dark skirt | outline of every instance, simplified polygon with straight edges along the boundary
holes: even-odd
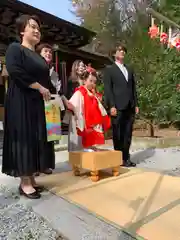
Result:
[[[40,95],[31,96],[31,94],[27,91],[22,90],[14,84],[8,88],[8,90],[5,102],[4,136],[3,150],[2,167],[2,172],[8,175],[16,177],[25,176],[32,176],[36,172],[44,172],[45,169],[50,168],[54,169],[55,163],[54,142],[47,142],[46,124],[45,120],[44,101]]]

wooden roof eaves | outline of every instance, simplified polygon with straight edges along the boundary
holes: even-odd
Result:
[[[112,63],[112,59],[108,56],[94,53],[82,50],[83,49],[73,49],[65,47],[66,46],[59,45],[59,47],[58,51],[61,51],[66,53],[78,55],[80,57],[81,57],[93,60],[98,61],[106,62],[110,64]]]
[[[27,14],[27,7],[28,9],[28,13],[34,15],[42,16],[42,19],[46,19],[47,23],[55,24],[56,25],[60,27],[61,27],[64,25],[70,27],[72,27],[77,33],[81,34],[90,40],[97,35],[96,34],[96,33],[85,28],[77,25],[73,23],[67,21],[56,16],[39,9],[29,5],[25,3],[18,0],[0,0],[0,6],[6,6],[10,8],[14,9],[19,12],[20,11],[21,11]]]

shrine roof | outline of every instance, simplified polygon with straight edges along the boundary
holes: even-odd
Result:
[[[83,46],[89,43],[96,34],[95,33],[77,25],[57,17],[53,15],[36,8],[24,3],[17,0],[0,0],[0,38],[2,43],[8,44],[16,39],[15,26],[15,19],[22,14],[36,15],[40,18],[42,25],[42,41],[47,42],[51,44],[59,44],[73,48],[78,48]]]
[[[60,46],[59,49],[60,52],[63,52],[68,54],[69,55],[73,55],[77,57],[79,59],[81,59],[87,63],[88,62],[92,62],[96,63],[97,66],[101,68],[102,67],[107,65],[111,65],[113,63],[113,59],[107,55],[104,55],[100,53],[87,50],[83,48],[75,49],[72,50],[62,46]]]

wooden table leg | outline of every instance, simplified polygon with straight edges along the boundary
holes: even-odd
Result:
[[[93,182],[97,182],[99,179],[99,171],[91,171],[91,179]]]
[[[80,170],[76,165],[73,165],[72,169],[73,167],[73,172],[75,176],[80,176]]]
[[[120,172],[120,167],[118,166],[119,167],[114,167],[112,170],[113,176],[119,176]]]

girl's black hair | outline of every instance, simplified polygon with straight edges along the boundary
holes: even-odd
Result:
[[[91,75],[97,78],[98,77],[96,71],[91,71],[93,72],[87,71],[86,70],[83,74],[83,76],[82,76],[85,81],[90,75]]]

